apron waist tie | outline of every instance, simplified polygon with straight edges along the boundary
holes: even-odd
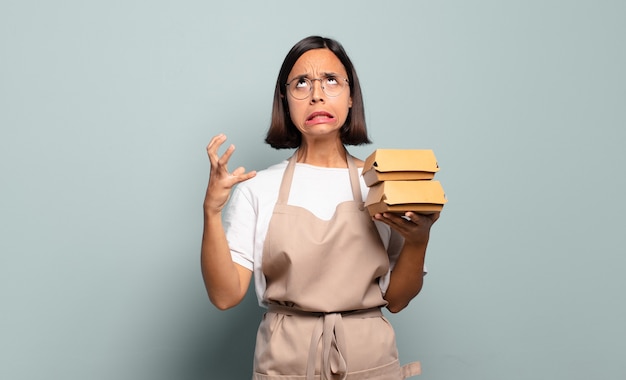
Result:
[[[272,304],[267,311],[287,315],[294,315],[317,318],[318,320],[312,334],[307,364],[306,375],[306,380],[313,380],[315,376],[315,365],[318,345],[321,339],[322,343],[322,352],[320,374],[321,380],[331,380],[334,376],[339,375],[341,380],[345,380],[347,376],[347,363],[345,355],[345,349],[346,345],[343,324],[343,318],[369,318],[380,317],[383,315],[380,307],[344,312],[327,313],[323,312],[310,312],[301,310],[287,306]]]

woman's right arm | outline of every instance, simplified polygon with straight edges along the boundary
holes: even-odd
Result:
[[[252,271],[232,262],[230,251],[222,223],[222,211],[230,195],[232,188],[237,184],[255,176],[256,172],[252,171],[247,173],[243,167],[236,168],[232,173],[228,172],[227,164],[235,148],[231,144],[220,158],[217,151],[226,140],[226,136],[221,134],[212,138],[207,147],[207,152],[211,165],[209,181],[204,202],[204,225],[201,252],[201,265],[203,278],[208,295],[212,303],[219,309],[224,310],[236,306],[245,297],[252,275]]]

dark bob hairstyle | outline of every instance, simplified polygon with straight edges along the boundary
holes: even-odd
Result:
[[[296,43],[286,56],[280,69],[276,83],[273,104],[271,123],[265,141],[275,149],[296,148],[300,146],[302,138],[301,134],[292,122],[288,112],[288,104],[286,96],[286,85],[289,74],[298,59],[309,50],[326,48],[332,51],[342,63],[347,72],[352,103],[345,123],[340,130],[341,142],[346,145],[359,145],[372,143],[368,137],[365,120],[364,108],[361,90],[357,74],[351,61],[340,43],[332,39],[315,36],[310,36]]]

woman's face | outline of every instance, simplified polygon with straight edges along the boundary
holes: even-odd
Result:
[[[343,65],[333,52],[328,49],[314,49],[308,51],[299,57],[289,74],[287,82],[294,86],[299,82],[303,83],[302,78],[311,79],[312,89],[309,95],[303,99],[296,99],[287,88],[287,95],[290,117],[293,123],[302,134],[304,141],[311,138],[332,137],[340,138],[340,129],[346,121],[352,102],[349,86],[343,80],[348,77]],[[331,83],[338,83],[345,86],[340,94],[336,96],[328,96],[322,89],[322,81],[312,80],[318,78],[331,78]]]

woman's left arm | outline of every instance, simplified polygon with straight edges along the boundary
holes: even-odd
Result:
[[[396,313],[404,309],[415,296],[419,293],[422,288],[425,256],[431,227],[440,216],[439,212],[428,214],[420,214],[412,212],[407,212],[403,216],[391,213],[376,214],[374,218],[389,225],[401,234],[404,239],[404,244],[390,277],[390,282],[384,298],[388,301],[387,307],[392,313]]]

